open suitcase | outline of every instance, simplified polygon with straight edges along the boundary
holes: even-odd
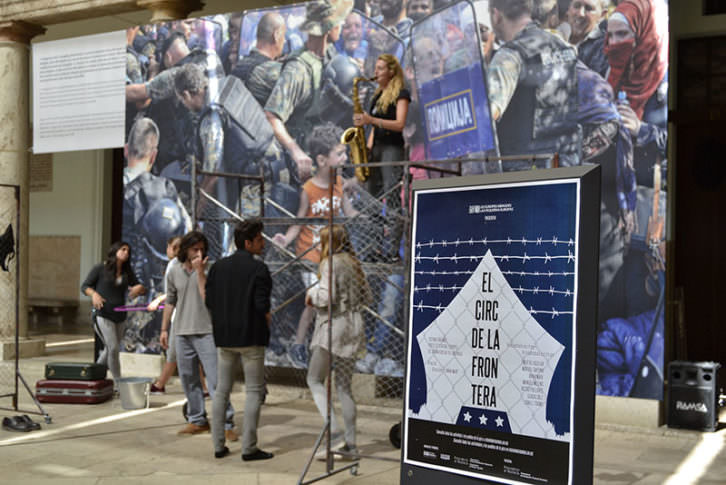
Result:
[[[83,380],[69,380],[47,379],[45,380],[39,380],[36,384],[36,396],[38,401],[48,403],[91,404],[95,404],[104,402],[110,399],[113,395],[113,381],[108,379],[94,380],[87,381]]]
[[[106,378],[107,368],[104,364],[71,362],[51,362],[46,364],[45,369],[45,378],[55,380],[101,380]]]

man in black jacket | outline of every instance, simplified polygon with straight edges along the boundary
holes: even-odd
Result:
[[[225,445],[223,416],[228,401],[237,362],[241,357],[245,378],[246,399],[243,422],[242,449],[242,459],[246,461],[272,458],[273,454],[257,448],[257,429],[264,388],[264,350],[269,341],[270,303],[272,280],[266,265],[253,257],[261,254],[264,248],[262,233],[263,225],[259,219],[250,219],[237,224],[234,235],[237,252],[216,262],[209,271],[205,288],[205,302],[211,313],[215,343],[218,349],[218,380],[213,402],[212,428],[215,457],[220,458],[228,454],[229,450]]]

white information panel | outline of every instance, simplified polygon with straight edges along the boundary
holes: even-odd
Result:
[[[122,147],[124,142],[125,102],[126,36],[124,31],[108,33],[33,44],[32,52],[33,98],[33,153],[40,153]]]

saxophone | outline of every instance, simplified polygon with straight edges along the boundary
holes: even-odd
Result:
[[[340,142],[351,146],[351,158],[354,165],[368,164],[365,136],[365,132],[362,126],[358,127],[353,126],[347,129],[343,132]],[[358,93],[358,83],[361,81],[372,81],[376,78],[371,78],[355,77],[353,81],[352,93],[353,111],[354,115],[363,113],[363,109],[361,105]],[[358,180],[365,182],[370,175],[370,170],[368,166],[362,167],[357,166],[355,169],[355,175]]]

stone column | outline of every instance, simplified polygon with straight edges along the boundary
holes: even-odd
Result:
[[[151,23],[163,22],[172,20],[185,18],[193,11],[201,10],[204,6],[204,3],[198,0],[137,0],[137,6],[152,11]]]
[[[14,198],[0,197],[0,212],[4,223],[1,231],[5,231],[8,222],[12,220],[15,239],[20,241],[19,255],[10,264],[8,273],[0,270],[0,291],[3,295],[0,305],[0,361],[15,358],[14,338],[17,313],[21,343],[21,356],[41,355],[44,350],[44,341],[28,341],[27,336],[28,313],[27,308],[28,287],[29,183],[29,85],[29,44],[31,38],[46,31],[43,27],[21,21],[0,22],[0,99],[0,183],[20,186],[20,221],[16,228],[15,213],[17,205]],[[15,272],[19,272],[19,286],[15,284]],[[16,311],[15,294],[19,297],[19,304]]]

